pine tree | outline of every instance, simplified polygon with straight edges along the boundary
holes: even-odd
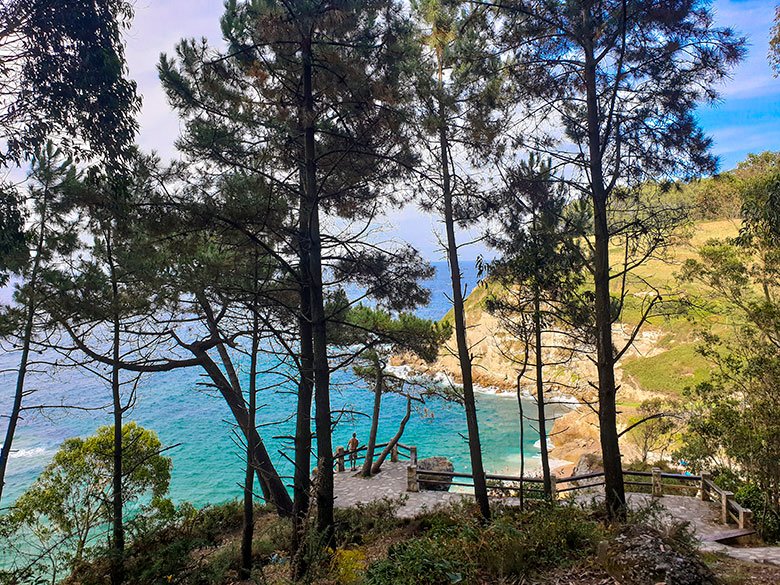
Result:
[[[385,294],[389,261],[415,260],[403,249],[388,252],[364,245],[361,239],[341,229],[331,234],[322,228],[325,217],[362,224],[351,233],[362,234],[385,202],[391,205],[399,203],[398,195],[387,189],[413,162],[399,107],[404,101],[402,83],[408,26],[399,7],[392,0],[350,1],[331,2],[229,2],[222,23],[229,49],[219,52],[193,40],[180,42],[175,60],[162,56],[159,72],[171,102],[186,120],[186,131],[178,143],[187,154],[207,161],[216,168],[237,168],[264,178],[275,192],[287,199],[291,217],[267,228],[285,243],[273,247],[261,237],[255,243],[278,257],[279,265],[299,291],[300,372],[296,434],[295,511],[297,540],[309,506],[310,400],[314,395],[318,466],[317,501],[318,529],[324,543],[330,543],[333,526],[333,463],[326,302],[329,284],[323,277],[330,270],[337,278],[362,282],[376,298]]]
[[[690,0],[668,3],[650,3],[637,0],[568,0],[541,2],[511,1],[496,5],[495,28],[522,93],[519,102],[531,105],[520,126],[532,130],[517,136],[517,145],[548,156],[566,183],[590,199],[593,223],[586,240],[590,245],[589,269],[593,276],[599,403],[600,438],[605,471],[607,509],[612,517],[625,515],[625,498],[617,426],[615,366],[661,297],[651,290],[639,323],[625,347],[615,348],[611,328],[619,318],[626,292],[627,274],[648,258],[661,253],[680,218],[680,211],[665,205],[662,198],[648,196],[647,187],[716,170],[716,159],[708,152],[711,143],[698,126],[693,112],[701,102],[717,99],[716,86],[743,56],[745,43],[731,29],[715,27],[707,1]],[[547,112],[553,112],[552,129],[540,122]],[[620,261],[609,254],[612,246],[622,247]],[[611,284],[619,286],[617,298],[611,297]]]
[[[483,517],[487,519],[490,515],[473,384],[471,347],[468,340],[464,306],[464,290],[462,286],[457,228],[475,223],[478,219],[470,198],[478,199],[478,182],[464,166],[483,164],[493,156],[499,145],[505,103],[501,99],[505,89],[498,61],[489,55],[490,37],[482,9],[467,10],[457,5],[435,0],[423,0],[412,5],[422,24],[420,35],[421,48],[416,67],[416,85],[422,155],[425,190],[423,205],[441,215],[446,235],[444,241],[450,274],[457,356],[459,361],[475,495]]]
[[[115,162],[128,156],[138,127],[134,117],[140,108],[135,83],[126,78],[122,33],[129,25],[132,15],[131,3],[121,0],[6,0],[0,6],[0,92],[3,97],[0,109],[0,136],[4,144],[0,156],[0,166],[26,159],[43,148],[49,139],[56,138],[62,149],[73,155],[99,155]]]
[[[550,164],[531,157],[529,161],[514,165],[502,173],[504,185],[488,202],[488,214],[495,226],[486,235],[486,242],[499,251],[502,256],[488,264],[487,270],[492,293],[486,305],[487,309],[498,316],[503,326],[524,348],[523,356],[507,355],[520,368],[519,381],[528,379],[534,384],[542,468],[545,494],[552,498],[552,487],[549,461],[546,404],[547,386],[552,385],[550,369],[558,369],[570,361],[576,352],[588,347],[590,341],[586,324],[591,316],[580,292],[585,283],[585,267],[578,241],[584,224],[590,217],[578,200],[570,201],[564,188],[551,173]],[[568,389],[566,381],[558,380],[555,386]]]
[[[16,305],[8,308],[3,315],[4,326],[0,333],[9,338],[18,338],[21,351],[13,402],[0,454],[0,499],[2,495],[5,475],[24,398],[28,392],[25,387],[31,352],[37,334],[42,301],[45,296],[41,292],[42,284],[46,273],[56,266],[58,260],[74,246],[76,238],[74,226],[66,220],[70,208],[65,195],[69,185],[76,180],[76,172],[70,159],[64,157],[60,150],[49,144],[37,151],[31,165],[28,180],[28,191],[26,196],[14,191],[10,193],[17,216],[11,214],[3,221],[17,221],[16,226],[9,225],[10,230],[4,234],[8,239],[8,254],[2,258],[2,266],[9,269],[22,279],[16,294]],[[29,222],[23,232],[21,224],[22,214],[18,206],[21,199],[23,208],[29,209]]]
[[[375,449],[383,394],[393,392],[407,396],[408,411],[414,398],[407,388],[408,381],[388,372],[389,359],[394,355],[410,354],[429,362],[436,359],[440,346],[451,334],[450,328],[408,313],[401,313],[395,316],[383,309],[358,305],[346,308],[337,319],[331,319],[329,330],[331,343],[351,348],[350,352],[359,363],[353,367],[356,374],[373,386],[374,397],[370,431],[361,475],[366,478],[378,472],[384,459],[400,438],[410,413],[402,421],[398,435],[388,444],[379,460],[375,461]]]

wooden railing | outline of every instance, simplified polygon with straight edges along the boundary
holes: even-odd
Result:
[[[733,492],[724,491],[713,483],[709,474],[693,475],[664,472],[654,467],[651,471],[641,471],[623,470],[624,484],[632,491],[645,490],[655,497],[661,497],[666,494],[673,494],[694,496],[698,495],[703,501],[719,501],[721,505],[721,520],[725,525],[733,521],[742,529],[752,528],[752,512],[736,503]],[[468,473],[439,471],[419,469],[416,464],[416,448],[415,451],[415,462],[408,465],[407,478],[407,491],[414,492],[419,491],[421,482],[428,484],[452,485],[473,488],[473,475]],[[515,493],[521,489],[528,494],[544,494],[543,480],[537,477],[527,477],[493,474],[485,474],[486,480],[497,482],[488,487],[492,491]],[[605,485],[604,472],[594,472],[562,478],[552,477],[552,499],[558,499],[561,494],[590,489]]]
[[[345,456],[348,462],[350,454],[356,454],[355,460],[358,462],[364,460],[368,446],[364,445],[352,450],[345,450],[343,446],[338,447],[334,455],[334,470],[338,472],[343,472],[346,470],[345,461]],[[416,466],[417,462],[417,450],[415,446],[408,446],[397,442],[390,452],[390,461],[395,463],[402,459],[408,460],[410,465]],[[387,442],[375,444],[375,456],[379,454],[388,444]]]
[[[735,501],[733,492],[724,490],[717,486],[712,480],[709,474],[703,473],[701,483],[701,499],[705,501],[711,501],[720,502],[721,508],[721,520],[723,524],[728,524],[732,519],[741,529],[752,528],[753,514],[751,510],[743,507]]]

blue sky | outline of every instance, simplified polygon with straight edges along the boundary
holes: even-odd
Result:
[[[735,1],[715,1],[714,8],[717,23],[733,27],[748,39],[749,45],[747,58],[735,71],[732,79],[721,88],[722,100],[717,105],[701,107],[698,113],[700,122],[705,130],[714,138],[714,152],[720,156],[722,171],[732,168],[749,153],[767,150],[780,150],[780,78],[774,78],[767,60],[769,35],[773,20],[775,3],[770,0],[755,0]]]
[[[717,0],[713,5],[717,25],[732,26],[749,40],[748,57],[735,71],[732,79],[721,87],[722,100],[713,106],[702,106],[698,112],[699,119],[706,132],[714,138],[714,152],[720,157],[722,171],[732,168],[749,153],[767,150],[780,150],[780,78],[774,78],[767,60],[769,32],[773,22],[775,1],[770,0]],[[131,75],[137,82],[144,101],[139,142],[144,150],[157,150],[164,158],[176,156],[173,144],[179,132],[179,123],[176,116],[169,108],[157,78],[156,65],[161,52],[171,53],[177,41],[184,37],[207,37],[215,46],[221,42],[219,19],[223,9],[220,0],[138,0],[135,5],[136,14],[133,26],[128,36],[127,56]],[[437,221],[411,206],[388,217],[386,231],[414,245],[433,261],[443,258],[435,233],[442,231]],[[482,251],[478,245],[463,251],[463,258],[473,258]]]

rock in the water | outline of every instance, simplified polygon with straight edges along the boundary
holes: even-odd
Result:
[[[676,543],[665,537],[657,530],[649,526],[635,525],[624,529],[613,540],[600,543],[598,553],[599,560],[611,577],[624,585],[714,585],[718,582],[712,572],[692,548]]]
[[[424,477],[418,477],[419,489],[435,491],[449,491],[452,481],[452,477],[445,475],[427,475]],[[454,472],[454,465],[450,460],[445,457],[437,456],[418,460],[417,465],[418,470],[446,472]]]

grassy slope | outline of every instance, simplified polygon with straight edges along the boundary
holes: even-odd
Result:
[[[662,331],[662,336],[659,345],[663,351],[653,356],[626,358],[620,365],[633,383],[645,390],[678,396],[685,388],[707,379],[710,368],[709,363],[695,351],[697,342],[693,332],[693,327],[687,317],[681,315],[670,317],[654,317],[647,326]],[[677,275],[683,262],[688,259],[696,257],[696,249],[710,239],[736,236],[739,225],[731,219],[696,223],[689,236],[670,248],[664,260],[652,259],[636,270],[636,275],[662,290],[666,290],[672,298],[679,293],[706,294],[704,290],[690,283],[682,284],[678,282]],[[622,320],[628,323],[635,323],[640,316],[639,297],[632,297],[633,301],[627,307]],[[646,290],[646,286],[637,277],[630,285],[630,289]]]
[[[709,373],[709,363],[695,351],[696,343],[693,326],[685,315],[653,316],[645,326],[661,332],[656,352],[647,357],[626,357],[620,364],[632,383],[644,390],[677,396],[686,388],[706,379]],[[696,257],[696,249],[711,239],[737,235],[738,225],[734,220],[719,220],[698,223],[666,251],[664,259],[653,258],[635,270],[627,285],[629,292],[621,319],[626,324],[636,323],[640,318],[643,300],[648,289],[646,282],[659,289],[668,298],[673,298],[680,293],[705,293],[693,284],[682,284],[676,279],[683,261]],[[466,310],[472,324],[484,307],[484,302],[490,291],[490,286],[478,286],[466,300]],[[452,320],[451,310],[442,321]],[[620,283],[614,282],[616,294]],[[617,258],[620,250],[612,250]]]

